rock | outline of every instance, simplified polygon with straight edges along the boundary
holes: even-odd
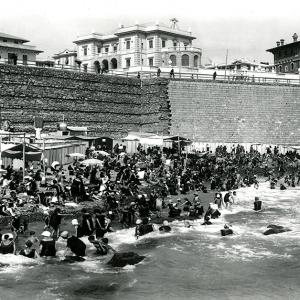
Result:
[[[127,265],[134,265],[142,261],[145,257],[146,256],[141,256],[133,252],[126,252],[122,253],[115,253],[111,260],[106,264],[113,266],[114,267],[123,267]]]
[[[277,234],[285,232],[291,231],[291,229],[278,225],[276,225],[270,224],[272,225],[268,225],[267,228],[270,228],[263,233],[265,235]]]

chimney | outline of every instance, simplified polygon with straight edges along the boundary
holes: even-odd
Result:
[[[293,42],[297,42],[298,36],[295,32],[292,37],[293,38]]]
[[[277,41],[276,43],[278,48],[280,45],[280,41]]]
[[[284,39],[280,39],[281,46],[285,45],[284,44]]]

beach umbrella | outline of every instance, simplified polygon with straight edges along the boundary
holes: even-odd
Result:
[[[98,151],[95,151],[96,153],[104,156],[108,156],[111,155],[107,152],[102,150]]]
[[[81,164],[86,165],[99,165],[103,166],[103,162],[101,160],[95,159],[87,159],[81,162],[83,163]]]
[[[58,166],[61,164],[57,161],[54,161],[53,163],[52,161],[51,167],[55,169],[57,165]]]
[[[68,154],[68,156],[73,157],[81,158],[85,158],[85,155],[81,153],[72,153]]]

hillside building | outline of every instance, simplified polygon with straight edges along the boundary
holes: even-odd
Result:
[[[15,65],[24,65],[35,64],[37,54],[41,53],[44,51],[37,50],[35,46],[26,44],[30,41],[13,35],[4,33],[0,33],[0,63],[3,63]]]
[[[74,42],[77,47],[77,61],[81,66],[84,71],[93,70],[97,72],[113,70],[129,70],[135,68],[143,68],[143,70],[166,67],[179,68],[182,72],[192,70],[197,71],[201,64],[202,49],[192,46],[192,42],[197,38],[193,36],[191,31],[183,31],[178,28],[176,19],[172,19],[170,27],[158,23],[150,25],[145,24],[141,25],[137,24],[127,27],[120,25],[119,29],[112,34],[101,34],[96,32],[83,36],[77,38]]]
[[[293,42],[286,44],[284,39],[279,39],[281,40],[276,42],[276,47],[265,50],[268,52],[272,53],[274,56],[274,63],[276,70],[277,73],[299,73],[300,63],[300,41],[298,41],[298,36],[295,32],[292,37],[293,38]]]

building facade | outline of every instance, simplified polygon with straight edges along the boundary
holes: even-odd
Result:
[[[286,44],[284,43],[284,39],[279,39],[281,40],[276,42],[276,47],[266,50],[268,52],[272,53],[274,56],[274,62],[275,68],[277,73],[299,73],[300,63],[300,41],[298,41],[298,36],[295,32],[292,37],[293,41],[294,42]]]
[[[65,50],[61,52],[54,55],[53,58],[56,66],[61,66],[62,68],[66,68],[71,67],[69,68],[79,67],[80,64],[78,64],[76,59],[77,57],[77,52],[78,51],[74,50],[65,49]]]
[[[19,65],[21,64],[26,65],[35,64],[36,59],[36,55],[44,51],[37,50],[35,46],[31,45],[26,45],[29,41],[23,38],[18,37],[4,33],[0,33],[0,63],[4,63],[8,64]]]
[[[190,31],[185,31],[178,29],[177,23],[177,19],[173,19],[170,27],[158,24],[152,25],[135,25],[127,27],[121,25],[119,29],[112,34],[108,35],[104,35],[99,33],[94,33],[84,36],[78,37],[74,42],[77,47],[77,60],[81,62],[83,70],[93,70],[97,72],[121,69],[126,70],[137,67],[141,68],[176,67],[185,70],[197,70],[201,65],[201,61],[202,49],[193,47],[192,42],[195,38]]]

